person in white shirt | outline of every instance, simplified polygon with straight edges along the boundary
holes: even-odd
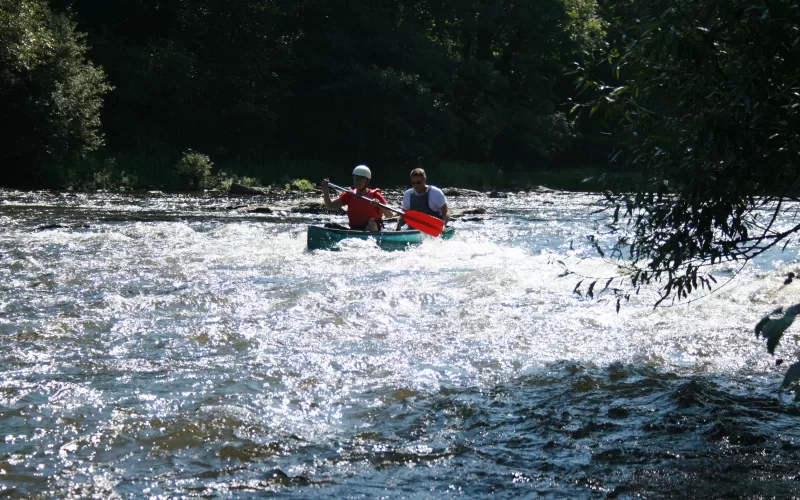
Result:
[[[427,179],[425,171],[421,168],[417,168],[411,171],[410,176],[412,187],[405,192],[402,203],[402,207],[404,211],[412,210],[430,215],[442,219],[445,224],[449,221],[450,211],[447,204],[447,200],[442,190],[435,186],[427,185]],[[400,216],[395,230],[400,230],[405,223],[404,218]]]

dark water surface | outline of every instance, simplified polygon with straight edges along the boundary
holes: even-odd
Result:
[[[0,190],[0,498],[256,498],[275,495],[298,498],[447,498],[451,497],[648,498],[784,498],[800,496],[800,412],[789,396],[776,392],[784,372],[751,332],[759,318],[777,307],[797,303],[797,291],[782,284],[784,274],[798,269],[797,247],[768,256],[711,295],[686,305],[653,310],[653,293],[645,291],[616,313],[612,296],[589,300],[571,293],[580,277],[613,277],[616,269],[593,251],[585,236],[600,233],[593,216],[595,195],[521,192],[499,199],[482,196],[451,198],[455,210],[486,208],[486,215],[460,217],[456,238],[397,252],[380,251],[372,242],[347,242],[340,251],[306,251],[305,226],[341,217],[292,213],[289,201],[153,193],[146,195],[31,193]],[[229,209],[247,203],[267,203],[277,211],[263,216]],[[791,361],[798,344],[789,338],[776,355]],[[736,269],[720,268],[717,275],[721,285]]]

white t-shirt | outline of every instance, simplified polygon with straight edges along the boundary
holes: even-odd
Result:
[[[435,212],[441,212],[441,207],[447,203],[446,198],[442,190],[435,186],[428,185],[428,204],[430,209]],[[411,210],[411,196],[421,196],[416,194],[415,190],[412,188],[406,191],[403,198],[402,205],[403,210]]]

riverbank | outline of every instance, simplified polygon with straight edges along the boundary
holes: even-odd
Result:
[[[493,163],[475,163],[456,161],[384,164],[361,159],[345,164],[340,161],[300,160],[264,160],[258,161],[233,159],[219,160],[191,150],[180,154],[142,152],[115,154],[98,152],[82,160],[46,168],[47,174],[32,180],[24,186],[6,184],[1,187],[68,190],[92,192],[101,189],[111,191],[130,191],[157,190],[166,192],[205,189],[227,190],[233,184],[248,186],[289,187],[299,181],[317,185],[322,178],[336,179],[348,176],[355,163],[365,162],[372,167],[374,176],[372,184],[379,187],[407,185],[409,172],[416,167],[425,168],[431,184],[486,191],[501,190],[527,190],[542,186],[552,189],[579,192],[604,190],[614,186],[633,186],[638,179],[637,173],[613,169],[606,165],[565,166],[561,165],[521,165],[509,166]]]

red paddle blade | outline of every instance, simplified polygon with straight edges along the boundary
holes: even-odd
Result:
[[[428,214],[410,210],[404,213],[403,217],[405,221],[409,226],[437,238],[443,231],[444,227],[444,221]]]

